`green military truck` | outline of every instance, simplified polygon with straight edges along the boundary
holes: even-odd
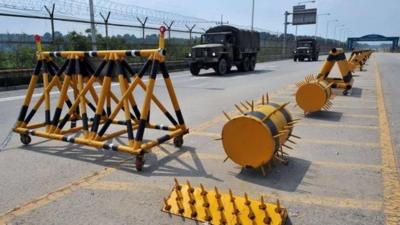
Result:
[[[208,69],[213,68],[217,74],[222,75],[230,72],[232,67],[235,66],[241,71],[245,72],[254,70],[257,62],[257,54],[260,48],[260,36],[259,32],[240,29],[232,26],[222,25],[208,29],[201,37],[201,44],[192,47],[191,51],[188,55],[188,57],[191,75],[198,75],[201,69]]]
[[[298,39],[296,43],[296,48],[293,52],[293,60],[295,61],[300,60],[298,61],[303,61],[306,59],[309,61],[318,61],[319,55],[319,47],[318,42],[314,39],[308,38],[310,39]]]

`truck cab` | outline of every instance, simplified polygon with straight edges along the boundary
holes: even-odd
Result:
[[[319,47],[317,41],[314,39],[298,39],[296,43],[296,48],[293,52],[293,60],[295,61],[300,60],[298,61],[303,61],[307,58],[308,61],[318,61],[319,55]]]
[[[231,26],[223,25],[208,29],[201,37],[201,44],[193,46],[188,56],[189,64],[192,75],[198,75],[201,69],[206,69],[213,68],[218,75],[223,75],[231,71],[232,66],[236,66],[241,71],[251,71],[255,69],[256,59],[259,48],[259,33],[249,31],[241,30]],[[253,38],[255,42],[252,43]]]

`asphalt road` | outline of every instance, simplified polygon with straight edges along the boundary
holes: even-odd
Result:
[[[191,134],[185,137],[184,146],[179,150],[169,143],[156,148],[145,156],[146,160],[144,171],[136,173],[132,156],[115,152],[99,151],[84,147],[33,137],[32,145],[22,146],[17,135],[13,135],[6,148],[0,151],[0,223],[11,224],[196,224],[195,222],[161,212],[162,199],[169,194],[175,177],[182,182],[189,180],[195,187],[201,183],[208,188],[218,187],[222,193],[230,188],[236,193],[241,195],[246,191],[253,199],[265,194],[267,201],[275,201],[278,197],[289,212],[289,224],[348,224],[371,225],[382,224],[393,225],[400,224],[400,189],[398,168],[400,119],[398,72],[400,65],[400,54],[374,53],[363,72],[356,71],[353,92],[348,96],[343,96],[338,91],[331,110],[305,117],[294,103],[295,82],[301,80],[307,75],[317,73],[323,61],[295,63],[290,60],[258,64],[255,73],[234,73],[221,77],[210,72],[194,77],[187,71],[171,73],[172,78],[186,122],[190,128]],[[290,144],[295,150],[286,150],[290,157],[288,167],[278,163],[263,176],[260,171],[241,169],[231,161],[224,162],[225,154],[218,138],[225,120],[220,111],[225,111],[234,114],[234,104],[246,100],[259,99],[261,95],[268,92],[272,101],[291,102],[289,109],[295,117],[303,119],[294,130],[295,134],[302,137],[296,145]],[[6,137],[16,118],[24,96],[24,90],[0,92],[0,140]],[[155,91],[168,107],[164,83],[160,79]],[[155,121],[162,121],[161,116],[152,113],[151,118]],[[57,93],[52,93],[52,101],[57,100]],[[143,95],[137,92],[139,103]],[[39,110],[39,120],[45,117]],[[381,80],[383,89],[377,87]],[[392,132],[385,134],[385,127]],[[117,85],[112,88],[118,94]]]

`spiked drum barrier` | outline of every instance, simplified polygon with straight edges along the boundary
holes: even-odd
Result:
[[[325,80],[332,84],[331,87],[334,88],[344,89],[343,94],[347,95],[349,90],[352,88],[354,82],[352,74],[350,65],[346,59],[345,53],[344,53],[343,49],[339,48],[333,48],[330,52],[319,74],[318,75],[317,79],[321,80]],[[341,74],[342,78],[328,78],[329,74],[336,63],[338,64],[339,70]]]
[[[141,170],[144,162],[143,155],[151,148],[174,138],[174,144],[179,147],[183,144],[183,135],[188,133],[165,63],[164,36],[165,27],[160,27],[159,49],[130,50],[91,51],[87,52],[79,51],[43,52],[40,48],[40,42],[36,40],[39,52],[37,54],[38,61],[30,82],[14,131],[21,134],[21,141],[25,144],[29,144],[31,140],[30,135],[108,150],[130,153],[136,155],[136,169]],[[153,92],[158,70],[162,73],[176,118],[172,116]],[[170,126],[150,123],[150,111],[152,102],[159,108],[161,112],[171,124]],[[125,60],[129,57],[144,57],[148,59],[139,72],[135,73]],[[146,129],[155,129],[169,133],[154,140],[144,141],[144,134]],[[32,95],[41,74],[43,78],[43,92],[37,101],[33,103]],[[136,89],[142,90],[144,94],[143,104],[140,111],[134,95]],[[35,113],[44,111],[44,121],[32,123]],[[56,96],[57,102],[51,103],[50,92],[55,89],[61,92]],[[111,89],[112,79],[118,80],[119,95]],[[88,58],[101,58],[102,60],[95,69]],[[60,68],[53,60],[55,56],[66,60]],[[149,69],[150,71],[149,80],[147,84],[141,79]],[[118,143],[111,142],[115,138],[121,138]],[[94,87],[97,82],[100,86],[99,91]],[[66,128],[67,123],[71,123],[71,128]],[[123,134],[127,134],[127,138],[121,139]],[[127,139],[127,143],[122,143],[123,139]],[[124,128],[115,130],[117,126]]]
[[[294,143],[288,138],[292,136],[298,138],[298,137],[292,134],[293,127],[297,120],[293,120],[291,115],[285,107],[289,103],[281,104],[269,102],[268,97],[266,102],[264,102],[264,96],[261,104],[254,106],[253,102],[245,109],[241,108],[237,105],[235,105],[241,114],[235,118],[231,118],[224,113],[229,121],[224,126],[221,134],[223,147],[228,158],[243,167],[260,168],[263,174],[266,175],[263,166],[275,159],[287,163],[284,156],[283,147],[292,148],[284,144],[288,141]]]
[[[250,199],[245,192],[243,197],[234,196],[231,190],[227,193],[220,193],[216,187],[212,190],[206,190],[200,183],[200,187],[196,188],[192,187],[188,181],[186,185],[181,185],[175,178],[175,184],[168,198],[164,198],[164,205],[161,211],[168,213],[192,219],[198,221],[211,224],[234,225],[280,225],[285,224],[287,217],[287,210],[281,206],[279,200],[277,200],[276,204],[265,202],[263,197],[261,196],[259,201]]]
[[[330,87],[333,83],[329,84],[328,81],[315,79],[313,75],[305,77],[305,81],[301,81],[297,83],[298,89],[296,93],[295,93],[297,105],[306,113],[309,113],[319,111],[322,109],[328,110],[332,104],[330,100],[335,96],[332,93],[331,87]]]
[[[353,50],[350,57],[348,60],[351,70],[354,71],[358,67],[361,72],[363,69],[363,67],[366,62],[369,58],[371,56],[372,52],[371,50]]]

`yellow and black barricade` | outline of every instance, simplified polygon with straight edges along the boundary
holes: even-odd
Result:
[[[27,91],[14,131],[20,133],[22,142],[28,145],[31,141],[31,135],[40,137],[115,151],[130,153],[136,155],[136,169],[141,171],[144,161],[143,156],[151,148],[172,139],[176,147],[180,147],[183,143],[183,135],[188,133],[172,83],[171,79],[165,64],[164,34],[166,30],[165,27],[160,27],[159,49],[129,50],[86,51],[62,51],[50,52],[38,51],[37,56],[38,60]],[[158,71],[161,71],[174,112],[175,118],[154,94],[154,90]],[[150,110],[153,102],[165,116],[171,125],[154,124],[150,122]],[[125,59],[129,57],[144,57],[148,59],[136,74]],[[144,141],[144,134],[146,129],[154,129],[168,132],[169,133],[154,140]],[[34,104],[32,96],[41,74],[43,81],[43,92]],[[133,94],[138,86],[143,90],[144,94],[143,104],[140,108]],[[35,123],[31,122],[37,112],[44,108],[44,122]],[[56,88],[59,92],[56,104],[51,103],[50,92]],[[127,134],[127,143],[113,143],[112,139]],[[119,90],[119,96],[111,88],[113,79],[117,79]],[[103,60],[94,68],[89,58],[100,58]],[[65,60],[62,66],[58,67],[52,59],[57,57]],[[141,79],[150,70],[149,81],[146,83]],[[116,130],[110,129],[111,125],[123,126],[123,129]],[[95,83],[101,85],[98,92]],[[72,124],[70,128],[65,128],[68,123]]]

